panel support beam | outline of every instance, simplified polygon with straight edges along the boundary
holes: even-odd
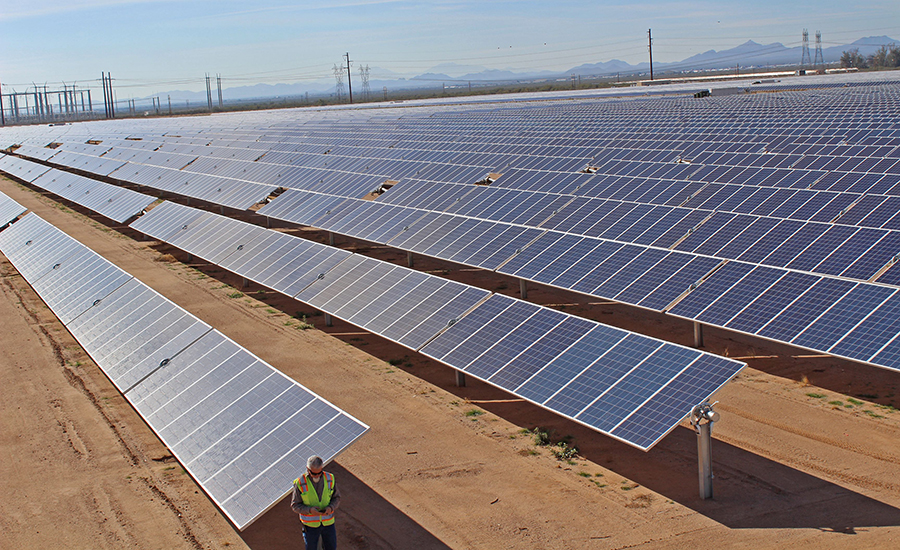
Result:
[[[249,281],[247,278],[243,277],[242,278],[242,288],[247,288],[249,285]]]
[[[705,402],[693,408],[690,421],[697,435],[699,490],[700,498],[704,500],[713,498],[713,480],[711,452],[711,441],[712,425],[719,420],[719,414],[713,410],[713,404]]]
[[[413,253],[409,250],[407,253],[407,265],[410,269],[414,267],[414,262]]]
[[[703,325],[700,323],[695,321],[693,322],[694,336],[694,347],[701,348],[699,347],[704,347],[703,334]]]
[[[711,465],[711,433],[712,423],[705,423],[697,427],[698,457],[699,489],[700,498],[705,500],[713,498],[713,477]]]
[[[326,326],[331,327],[333,326],[333,319],[331,315],[327,313],[324,314],[325,322]]]
[[[329,240],[329,245],[331,246],[335,246],[335,235],[333,232],[329,232],[328,234]]]
[[[519,279],[520,298],[523,300],[527,300],[527,281],[524,279]]]
[[[464,372],[462,371],[457,370],[455,371],[456,379],[456,383],[457,387],[465,387],[466,385],[466,376]]]

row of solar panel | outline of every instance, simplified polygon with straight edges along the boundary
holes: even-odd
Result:
[[[367,330],[424,354],[645,450],[669,432],[698,403],[709,396],[741,368],[741,364],[627,332],[590,321],[444,279],[172,203],[164,203],[131,225],[136,229]]]
[[[30,214],[0,233],[0,249],[195,479],[239,529],[243,529],[289,492],[291,480],[305,467],[305,457],[316,453],[330,460],[368,430],[366,426],[282,374],[217,331],[34,214]]]
[[[278,218],[297,223],[313,219],[312,225],[357,238],[385,243],[398,248],[450,261],[494,270],[520,278],[659,311],[667,311],[689,319],[745,332],[898,370],[900,365],[889,353],[874,354],[835,347],[838,341],[851,342],[850,347],[875,340],[866,330],[849,325],[834,325],[834,319],[817,320],[809,311],[818,311],[806,302],[813,299],[820,305],[833,305],[818,294],[836,285],[849,289],[858,287],[861,298],[854,295],[855,311],[867,318],[878,319],[884,293],[892,294],[896,289],[735,262],[725,264],[722,260],[708,256],[632,245],[552,231],[542,233],[526,228],[362,201],[343,200],[329,216],[322,216],[322,205],[300,222],[289,214]],[[717,289],[734,269],[765,274],[774,280],[802,280],[808,283],[786,302],[785,295],[764,296],[768,303],[785,307],[782,318],[793,320],[789,323],[780,321],[765,328],[742,324],[742,318],[731,321],[677,303],[686,295],[688,304],[708,306],[721,296],[717,291],[701,292],[707,289]],[[745,285],[737,288],[745,302],[723,308],[726,313],[737,315],[766,289]],[[812,253],[785,254],[788,263],[811,262]],[[840,254],[841,246],[820,249],[852,261],[852,254]],[[260,211],[261,215],[276,215],[277,200]],[[893,262],[890,255],[885,255],[884,264],[869,265],[868,269],[882,269]],[[296,192],[285,198],[294,203],[303,202],[303,192]],[[809,339],[798,335],[826,332],[828,337]],[[862,246],[859,241],[850,239],[849,250]],[[771,244],[762,238],[754,251]],[[900,246],[895,239],[881,247]],[[883,337],[892,339],[896,333],[888,331]],[[860,270],[867,266],[858,262],[853,264]]]
[[[679,250],[702,255],[866,280],[882,273],[900,250],[900,232],[742,215],[596,199],[574,198],[447,184],[424,185],[421,196],[411,184],[402,184],[384,194],[385,204],[289,191],[260,210],[260,214],[300,224],[313,226],[375,242],[389,242],[393,246],[461,263],[460,256],[449,257],[438,249],[419,246],[415,238],[394,239],[400,230],[425,217],[423,209],[432,209],[432,216],[447,212],[456,216],[435,217],[433,222],[450,236],[455,228],[477,226],[481,230],[494,225],[459,218],[465,216],[629,243]],[[890,270],[881,276],[884,282],[895,284],[895,270]],[[425,226],[420,223],[412,226],[413,230]]]

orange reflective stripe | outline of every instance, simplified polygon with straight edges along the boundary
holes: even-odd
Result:
[[[333,491],[334,485],[334,479],[333,475],[327,472],[324,473],[328,487],[329,491]]]

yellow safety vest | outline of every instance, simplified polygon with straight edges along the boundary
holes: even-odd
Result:
[[[325,480],[323,488],[321,501],[319,498],[313,485],[313,481],[308,478],[308,474],[303,474],[300,478],[296,479],[294,483],[300,492],[303,504],[308,507],[312,507],[313,511],[310,515],[304,514],[299,514],[303,524],[310,527],[318,527],[324,525],[330,525],[334,524],[334,517],[333,513],[329,514],[320,513],[316,509],[323,509],[329,506],[334,489],[334,478],[333,474],[327,472],[323,472]]]

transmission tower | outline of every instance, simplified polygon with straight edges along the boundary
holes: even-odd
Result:
[[[821,35],[821,31],[817,30],[815,35],[816,39],[815,52],[815,58],[814,65],[818,67],[821,65],[824,69],[824,63],[822,46]]]
[[[369,101],[370,90],[369,81],[369,65],[364,66],[360,65],[359,67],[359,71],[363,89],[363,95],[365,101]]]
[[[801,68],[806,66],[811,63],[809,48],[809,34],[807,29],[803,29],[802,38],[802,45]]]
[[[342,100],[344,89],[344,69],[343,65],[333,64],[333,70],[334,76],[336,80],[335,93],[336,99],[339,104]]]

